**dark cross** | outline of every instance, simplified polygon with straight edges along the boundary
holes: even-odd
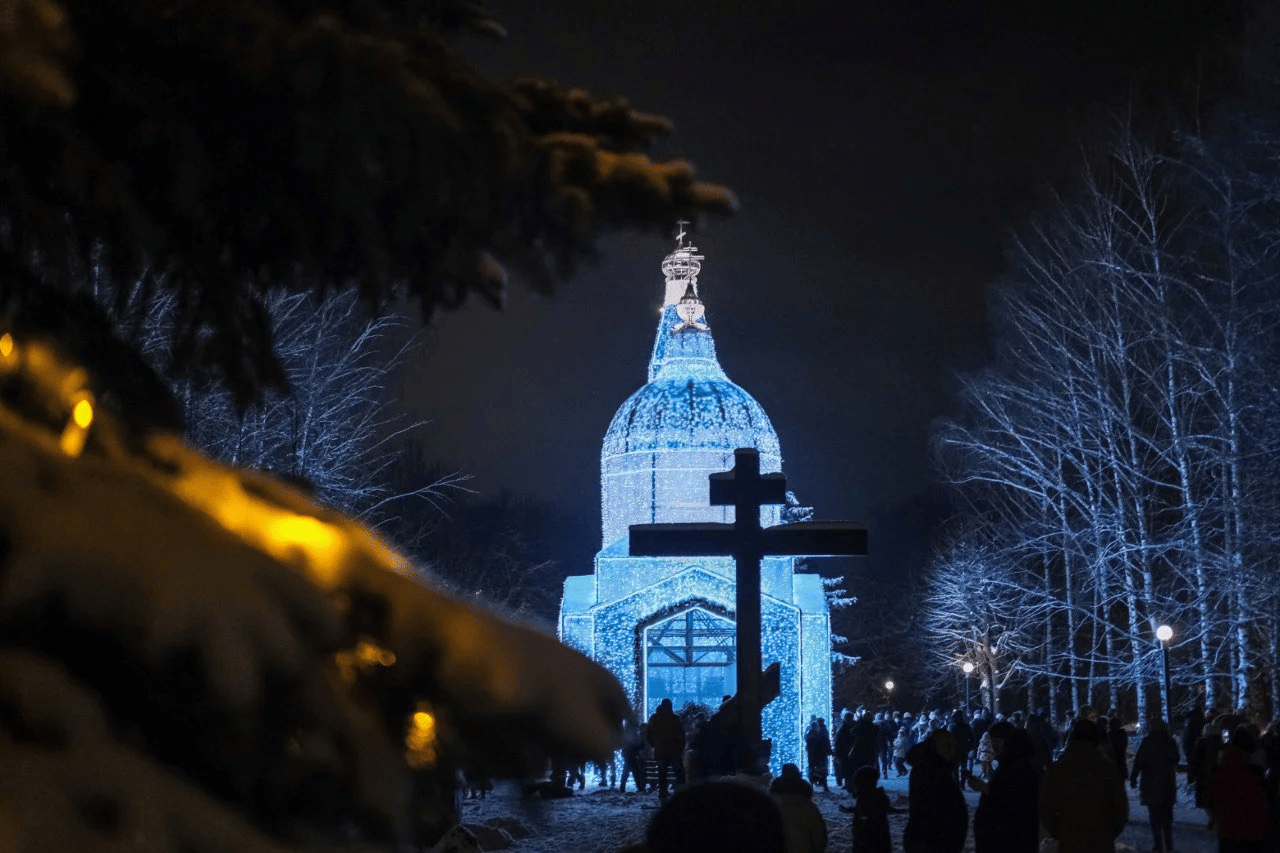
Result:
[[[783,473],[760,474],[759,454],[753,449],[737,449],[733,470],[710,475],[710,505],[734,506],[734,523],[672,523],[629,526],[631,556],[732,556],[736,563],[736,627],[738,700],[743,735],[750,748],[742,758],[744,771],[758,772],[746,764],[753,761],[761,740],[761,559],[765,556],[833,556],[866,554],[867,535],[865,526],[844,522],[800,522],[761,529],[760,520],[761,505],[786,503],[786,479]]]

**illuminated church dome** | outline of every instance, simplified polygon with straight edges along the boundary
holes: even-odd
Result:
[[[630,524],[675,521],[732,521],[733,508],[708,505],[708,475],[732,467],[734,449],[751,446],[760,452],[762,471],[781,471],[779,440],[763,408],[746,391],[728,379],[717,359],[714,342],[698,292],[697,278],[702,260],[695,247],[685,244],[681,233],[677,248],[661,264],[666,278],[666,296],[649,365],[649,381],[622,404],[605,435],[601,457],[604,546],[624,536]],[[778,524],[778,507],[765,507],[761,523]]]
[[[620,680],[638,719],[646,719],[665,698],[679,708],[691,702],[714,709],[736,690],[736,564],[730,556],[632,557],[627,526],[640,523],[733,522],[734,507],[710,505],[709,475],[732,469],[736,448],[756,448],[763,472],[781,470],[778,436],[761,406],[743,389],[729,380],[719,363],[697,284],[702,258],[680,233],[676,248],[662,262],[667,288],[645,384],[622,404],[605,435],[601,457],[603,543],[591,573],[566,577],[558,627],[561,640],[601,663]],[[763,709],[762,730],[772,742],[771,768],[777,773],[784,762],[805,765],[804,734],[812,717],[832,717],[830,616],[821,576],[798,571],[795,556],[777,555],[760,559],[762,664],[779,664],[779,696]],[[780,507],[768,504],[760,510],[762,526],[780,524]]]

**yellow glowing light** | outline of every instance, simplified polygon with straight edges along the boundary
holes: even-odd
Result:
[[[77,457],[82,453],[87,437],[87,432],[72,421],[65,428],[59,439],[59,446],[66,455],[72,457]]]
[[[389,667],[395,664],[397,658],[393,652],[366,638],[361,638],[352,649],[336,652],[333,659],[338,668],[340,678],[346,683],[353,684],[360,674],[369,672],[376,666]]]
[[[353,549],[351,539],[341,526],[290,511],[247,492],[235,474],[198,465],[186,466],[182,476],[172,482],[172,487],[186,501],[207,513],[219,523],[248,544],[265,552],[275,559],[292,564],[303,570],[312,581],[329,591],[339,582],[348,552]],[[168,448],[163,440],[157,439],[150,445],[159,458],[181,458],[180,447]]]
[[[394,653],[369,640],[362,640],[357,644],[355,652],[356,656],[361,662],[372,665],[390,666],[394,664],[396,659]]]
[[[59,385],[64,398],[76,399],[88,396],[84,389],[88,383],[89,377],[87,371],[82,368],[76,368],[67,372]]]
[[[87,429],[93,421],[94,412],[92,403],[86,399],[81,399],[75,405],[73,409],[72,416],[75,424],[81,429]]]
[[[406,760],[410,767],[416,770],[428,769],[436,764],[438,735],[435,717],[430,712],[426,703],[419,702],[417,711],[411,716],[405,738]]]
[[[8,358],[13,354],[15,347],[14,341],[11,334],[6,333],[0,337],[0,357]]]
[[[267,535],[281,544],[299,545],[326,550],[335,547],[337,540],[336,534],[329,526],[315,518],[296,515],[289,515],[270,521],[267,527]]]
[[[344,541],[340,531],[332,526],[312,517],[289,514],[270,519],[264,526],[267,549],[277,559],[287,560],[295,557],[299,551],[306,556],[309,567],[326,573],[332,572],[338,562]]]
[[[87,431],[94,418],[93,399],[90,393],[82,389],[71,396],[74,401],[70,419],[67,423],[59,439],[60,447],[65,454],[72,457],[78,457],[82,452],[87,439]]]

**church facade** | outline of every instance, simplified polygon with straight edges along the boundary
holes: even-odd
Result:
[[[733,468],[735,448],[754,448],[759,452],[761,472],[781,471],[782,459],[777,435],[761,405],[729,379],[719,363],[697,283],[703,258],[680,235],[676,249],[664,259],[665,299],[649,364],[647,383],[622,403],[605,436],[601,455],[602,547],[595,558],[594,573],[566,579],[559,620],[559,638],[612,670],[626,691],[638,718],[648,717],[665,697],[678,709],[691,701],[716,709],[724,696],[735,693],[735,568],[731,557],[647,558],[629,556],[628,525],[669,522],[733,522],[734,508],[709,504],[709,475]],[[776,773],[785,761],[804,766],[803,734],[812,715],[831,720],[830,614],[819,575],[797,573],[795,557],[765,557],[761,569],[762,660],[766,667],[775,660],[781,667],[781,695],[763,709],[763,734],[773,740],[772,767]],[[762,507],[762,526],[781,524],[781,507]]]

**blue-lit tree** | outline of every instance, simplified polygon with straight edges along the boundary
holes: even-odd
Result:
[[[1275,509],[1266,485],[1277,410],[1266,376],[1280,362],[1269,342],[1277,317],[1271,293],[1277,270],[1267,251],[1273,203],[1254,174],[1218,159],[1204,143],[1188,140],[1181,161],[1154,153],[1123,129],[1103,160],[1084,171],[1080,189],[1022,241],[1018,269],[999,294],[1000,356],[992,369],[964,380],[965,419],[941,426],[936,436],[940,462],[970,515],[984,551],[1012,572],[1010,584],[1035,595],[1039,645],[1013,665],[1025,675],[1069,684],[1073,705],[1130,702],[1142,718],[1159,657],[1153,629],[1162,622],[1176,622],[1175,651],[1183,682],[1205,685],[1205,703],[1243,705],[1252,688],[1275,685],[1258,681],[1276,605],[1266,590],[1275,587],[1268,521]],[[940,556],[934,570],[943,577],[957,574],[967,563]]]
[[[402,448],[425,421],[411,421],[394,409],[394,384],[405,356],[415,348],[415,337],[398,346],[391,344],[412,321],[404,315],[388,312],[370,316],[352,291],[335,292],[318,301],[309,294],[273,290],[262,299],[288,388],[266,392],[258,402],[240,410],[228,390],[212,376],[173,375],[170,346],[176,330],[176,295],[164,291],[142,302],[134,285],[121,294],[104,282],[90,281],[87,286],[107,311],[122,338],[137,348],[154,371],[166,379],[185,412],[186,435],[196,445],[218,460],[275,473],[303,484],[326,503],[378,523],[400,510],[399,502],[413,497],[437,506],[444,493],[464,486],[465,475],[442,472],[429,482],[402,487],[392,484],[391,465],[403,456]],[[409,478],[395,476],[400,484]]]

